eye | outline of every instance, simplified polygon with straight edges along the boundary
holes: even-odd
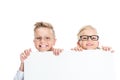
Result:
[[[92,37],[92,39],[96,39],[96,37]]]
[[[82,37],[82,39],[87,39],[87,37]]]
[[[46,37],[46,39],[50,39],[50,37]]]
[[[83,41],[88,39],[89,38],[85,35],[83,35],[82,37],[81,35],[81,40],[83,40]]]
[[[34,39],[40,40],[43,38],[41,37],[37,37]]]
[[[98,40],[98,36],[96,35],[95,35],[90,38],[93,40]]]

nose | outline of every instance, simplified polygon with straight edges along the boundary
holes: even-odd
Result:
[[[43,38],[39,41],[44,42],[45,42],[45,39]]]
[[[92,41],[91,36],[89,36],[88,39],[88,41]]]

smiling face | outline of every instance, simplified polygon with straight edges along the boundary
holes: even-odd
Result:
[[[78,43],[79,46],[86,50],[92,50],[96,49],[99,45],[98,37],[99,38],[97,35],[97,33],[95,29],[89,28],[87,29],[85,29],[81,31],[79,37],[82,36],[79,40]]]
[[[55,40],[56,42],[54,34],[52,30],[52,29],[41,27],[39,28],[37,28],[34,32],[34,42],[35,46],[38,51],[50,51],[55,44]]]

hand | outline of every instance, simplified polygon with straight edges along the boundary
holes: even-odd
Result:
[[[20,58],[21,62],[19,69],[20,71],[24,71],[24,60],[27,59],[28,56],[30,55],[31,49],[26,49],[28,50],[24,50],[24,52],[20,54]]]
[[[83,51],[83,48],[81,47],[75,47],[70,50],[79,51]]]
[[[54,55],[59,55],[63,50],[64,49],[54,48],[52,50]]]
[[[20,57],[21,63],[24,63],[24,60],[30,55],[31,49],[28,49],[24,50],[24,52],[20,54]]]
[[[102,46],[102,50],[107,51],[111,51],[111,53],[114,53],[114,49],[113,51],[112,48],[107,46]]]

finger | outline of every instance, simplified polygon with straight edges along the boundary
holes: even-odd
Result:
[[[104,47],[102,47],[102,50],[106,51],[108,50]]]
[[[55,54],[58,55],[60,54],[60,49],[55,49]]]
[[[60,49],[60,53],[61,52],[65,49]]]
[[[111,53],[114,53],[116,51],[112,50],[111,49]]]
[[[73,49],[76,51],[78,51],[78,48],[76,47]]]
[[[24,54],[25,56],[29,56],[31,51],[30,49],[26,50],[25,49]]]
[[[53,54],[56,55],[57,55],[56,49],[53,49]]]
[[[80,51],[84,50],[82,48],[78,48],[79,52]]]
[[[24,52],[23,54],[22,52],[21,57],[22,59],[26,59],[27,57]]]
[[[54,49],[54,52],[52,52],[56,55],[59,55],[62,51],[62,49]]]

